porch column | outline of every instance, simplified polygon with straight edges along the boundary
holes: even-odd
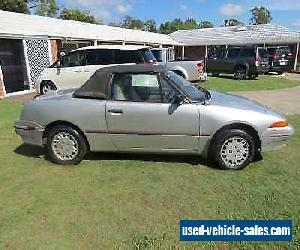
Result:
[[[4,85],[2,72],[1,68],[1,64],[0,66],[0,99],[3,99],[5,95]]]
[[[294,69],[296,72],[297,67],[299,52],[299,43],[297,43],[296,56],[295,55]]]
[[[185,46],[182,46],[182,60],[184,60],[185,54]]]
[[[209,58],[208,57],[208,46],[206,44],[205,49],[205,59]]]

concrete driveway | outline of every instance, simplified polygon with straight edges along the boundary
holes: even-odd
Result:
[[[285,114],[300,114],[300,86],[297,87],[285,89],[271,90],[251,91],[239,92],[234,92],[234,94],[240,95],[259,102],[275,109]]]

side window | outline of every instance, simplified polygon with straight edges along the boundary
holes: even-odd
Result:
[[[170,103],[172,98],[174,95],[178,95],[179,93],[175,88],[170,85],[170,83],[164,78],[162,76],[160,81],[161,83],[162,99],[164,103]]]
[[[225,54],[225,50],[219,50],[209,55],[209,59],[223,59]]]
[[[68,54],[61,59],[61,67],[71,67],[82,66],[86,65],[86,55],[85,51],[76,51]]]
[[[227,58],[229,59],[233,59],[238,57],[239,55],[240,49],[236,48],[238,49],[229,49],[228,51]]]
[[[136,50],[115,50],[115,56],[114,60],[116,64],[133,63],[143,63],[144,61],[141,54]]]
[[[241,57],[254,57],[256,53],[255,50],[255,49],[243,49],[241,52]]]
[[[88,51],[87,56],[87,65],[104,65],[113,64],[113,50],[107,49],[102,49],[100,50],[92,50]]]
[[[162,102],[162,98],[161,91],[157,75],[155,74],[115,74],[113,78],[112,91],[113,100],[120,101],[146,102]]]

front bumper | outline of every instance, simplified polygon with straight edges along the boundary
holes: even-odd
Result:
[[[288,140],[290,140],[294,135],[294,130],[292,126],[286,126],[288,127],[276,128],[268,128],[266,132],[262,135],[261,146],[261,151],[267,151],[276,150],[282,148]]]
[[[29,144],[38,146],[42,146],[44,145],[43,140],[43,136],[45,129],[44,127],[34,122],[22,121],[21,119],[20,121],[16,121],[14,127],[17,134],[21,136],[22,139],[25,144]]]

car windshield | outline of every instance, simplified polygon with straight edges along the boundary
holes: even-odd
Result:
[[[140,49],[139,51],[143,57],[146,63],[152,63],[157,62],[156,58],[155,57],[151,51],[150,49]]]
[[[196,102],[202,102],[211,98],[211,95],[209,91],[203,88],[195,86],[185,79],[177,74],[171,71],[168,71],[165,75],[178,89],[183,91],[191,101]]]

